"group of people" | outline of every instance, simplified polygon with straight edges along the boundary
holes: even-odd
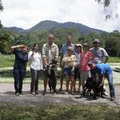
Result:
[[[66,79],[66,85],[65,94],[73,93],[74,92],[78,90],[82,95],[83,89],[83,87],[88,77],[92,77],[93,75],[97,75],[101,76],[101,84],[99,84],[104,86],[104,81],[106,77],[108,80],[110,91],[110,100],[114,101],[115,97],[115,91],[113,83],[113,76],[111,67],[107,64],[108,59],[109,57],[105,49],[100,47],[100,41],[96,38],[93,42],[93,48],[89,48],[89,44],[88,43],[78,44],[74,44],[72,41],[72,37],[71,33],[66,35],[66,40],[65,42],[60,49],[60,52],[58,46],[54,43],[55,38],[53,34],[49,34],[47,41],[43,46],[42,49],[42,53],[39,52],[39,46],[38,44],[34,44],[32,50],[27,53],[28,46],[24,45],[20,45],[12,46],[11,49],[12,49],[14,54],[15,54],[15,60],[13,72],[14,78],[15,95],[23,94],[22,87],[23,81],[24,75],[25,77],[26,65],[27,61],[29,61],[30,65],[31,76],[31,80],[30,93],[34,95],[39,93],[38,92],[38,87],[39,75],[41,70],[44,70],[44,89],[43,94],[45,95],[47,90],[48,78],[48,74],[46,70],[46,68],[52,61],[53,60],[58,61],[59,56],[59,52],[60,54],[60,64],[61,70],[60,85],[60,89],[58,90],[63,90],[63,82],[64,76]],[[77,78],[79,80],[78,89],[76,86],[76,82]],[[103,94],[105,94],[105,89],[103,89]]]

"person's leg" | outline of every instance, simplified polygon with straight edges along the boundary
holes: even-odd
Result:
[[[23,94],[22,90],[23,86],[23,80],[25,76],[25,70],[20,70],[20,72],[19,77],[20,75],[19,80],[19,93],[22,94]]]
[[[71,86],[70,90],[72,93],[74,86],[74,75],[71,75],[70,78],[71,82]]]
[[[38,70],[37,69],[36,74],[35,87],[35,93],[38,94],[38,89],[39,77],[40,71]]]
[[[45,75],[44,82],[44,91],[46,92],[48,81],[47,75],[46,77]]]
[[[78,93],[80,91],[81,85],[81,81],[80,72],[79,70],[78,81],[79,79],[78,83],[79,81],[78,86]]]
[[[113,74],[111,74],[113,73],[109,74],[106,76],[109,84],[109,87],[111,100],[115,98],[115,91],[113,83]]]
[[[47,94],[46,93],[48,81],[48,71],[49,70],[45,69],[44,74],[44,88],[43,95]]]
[[[19,83],[19,71],[20,70],[16,69],[14,71],[13,69],[14,82],[15,94],[18,94],[19,92],[19,85],[18,87]]]
[[[69,90],[69,85],[70,79],[69,75],[66,75],[66,92],[70,91]]]
[[[31,78],[30,91],[32,95],[34,91],[35,81],[35,69],[34,71],[31,67]]]
[[[78,70],[75,66],[74,75],[74,82],[73,83],[74,91],[76,91],[76,82],[78,75],[78,71],[76,70]]]
[[[81,91],[83,94],[83,88],[89,75],[89,71],[81,71],[81,79],[82,91]]]
[[[60,89],[59,89],[61,92],[63,85],[64,73],[64,69],[63,66],[61,70],[60,81]]]

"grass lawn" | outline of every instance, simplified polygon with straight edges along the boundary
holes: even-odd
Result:
[[[0,68],[7,67],[12,67],[14,63],[14,55],[0,55],[0,61],[1,65],[0,63]],[[111,63],[120,63],[120,58],[116,57],[110,57],[108,62]]]
[[[0,119],[3,120],[119,120],[120,118],[120,108],[116,107],[102,106],[88,106],[74,105],[62,104],[58,104],[50,105],[52,104],[44,105],[46,104],[41,105],[37,105],[25,106],[21,105],[5,104],[0,104]]]
[[[10,67],[13,66],[14,60],[14,55],[0,55],[0,68],[6,67]]]

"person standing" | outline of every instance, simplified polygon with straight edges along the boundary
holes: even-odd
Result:
[[[102,63],[107,63],[107,62],[109,58],[108,54],[104,48],[100,47],[100,41],[97,39],[96,38],[93,42],[93,48],[90,48],[91,53],[92,51],[93,56],[93,60],[95,64]]]
[[[15,46],[11,46],[11,50],[12,48],[14,55],[15,53],[15,59],[13,71],[14,81],[15,95],[19,96],[17,95],[22,94],[23,94],[22,88],[23,86],[23,80],[25,76],[26,70],[26,64],[28,60],[28,56],[27,49],[28,49],[27,45],[17,45]]]
[[[39,48],[38,44],[34,44],[33,47],[32,52],[31,50],[28,54],[28,59],[30,63],[31,76],[31,80],[30,93],[34,95],[37,94],[38,94],[38,88],[39,78],[40,70],[44,69],[43,68],[42,59],[41,53],[37,51],[39,50]]]
[[[44,74],[45,72],[44,77],[44,88],[43,95],[45,95],[47,87],[48,81],[48,74],[46,69],[49,64],[52,63],[53,60],[57,61],[59,53],[59,51],[58,47],[54,42],[55,38],[53,34],[49,34],[48,38],[46,39],[48,40],[47,43],[43,44],[42,50],[43,64],[44,69],[45,67],[45,71]]]
[[[62,60],[65,55],[67,55],[67,49],[68,47],[72,47],[73,48],[73,55],[75,51],[74,50],[75,50],[75,46],[72,42],[72,35],[71,34],[67,34],[66,37],[66,43],[63,44],[60,51],[60,66],[62,70],[61,71],[60,85],[60,89],[59,90],[61,91],[63,86],[63,82],[64,70],[64,65],[62,65]]]
[[[89,47],[88,43],[83,43],[83,51],[80,55],[80,74],[81,80],[80,78],[81,82],[81,88],[82,90],[79,91],[83,94],[83,85],[84,86],[87,79],[87,78],[91,76],[90,71],[90,67],[88,66],[88,62],[92,60],[93,58],[92,52],[90,50],[89,52]]]
[[[66,77],[66,94],[68,94],[68,92],[73,93],[74,91],[73,92],[74,82],[74,69],[76,65],[76,60],[77,60],[75,55],[73,53],[73,48],[72,47],[68,47],[67,50],[67,55],[64,56],[62,60],[62,62],[64,66],[64,74]],[[69,88],[70,85],[70,90]],[[70,83],[71,81],[71,85]]]
[[[95,64],[102,63],[107,63],[109,58],[109,56],[107,52],[104,48],[100,47],[100,43],[99,39],[94,39],[93,44],[93,48],[90,49],[91,53],[92,51],[93,57],[93,61]],[[108,95],[108,94],[105,89],[105,86],[103,86],[103,95]]]
[[[78,79],[79,80],[78,91],[80,91],[80,87],[81,83],[80,78],[80,68],[79,70],[80,62],[80,56],[83,51],[83,49],[82,44],[76,44],[75,47],[75,55],[77,59],[77,65],[75,67],[74,73],[75,71],[74,76],[74,91],[76,91],[76,80]]]

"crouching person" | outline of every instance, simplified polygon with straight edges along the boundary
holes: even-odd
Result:
[[[100,86],[103,86],[105,78],[107,78],[109,84],[110,96],[110,100],[113,101],[115,100],[115,91],[113,83],[113,72],[111,67],[107,64],[102,63],[100,64],[95,64],[91,62],[88,62],[89,67],[91,68],[91,72],[94,74],[98,74],[99,75],[101,79],[101,83]]]
[[[76,65],[76,57],[77,56],[73,55],[73,48],[72,47],[68,47],[67,50],[67,55],[64,56],[62,61],[64,66],[64,73],[66,76],[66,94],[68,94],[69,90],[69,85],[70,87],[70,93],[73,91],[74,83],[74,69]],[[71,83],[71,87],[70,85],[70,81]]]

